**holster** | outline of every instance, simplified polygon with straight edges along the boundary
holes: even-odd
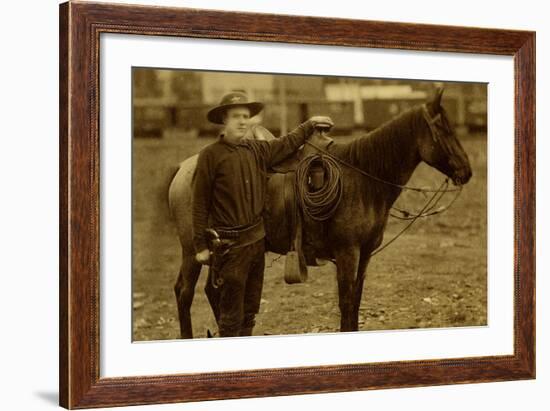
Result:
[[[220,269],[221,263],[224,256],[233,248],[243,247],[254,243],[265,237],[265,230],[263,220],[260,218],[257,222],[249,226],[228,228],[222,227],[210,228],[206,229],[206,236],[211,256],[210,269],[212,284],[213,288],[217,288],[223,284],[223,274]]]
[[[223,284],[223,277],[220,268],[223,257],[229,252],[234,243],[232,240],[221,238],[218,232],[213,229],[209,228],[205,229],[208,247],[211,253],[210,264],[209,268],[211,281],[214,288],[217,288]]]

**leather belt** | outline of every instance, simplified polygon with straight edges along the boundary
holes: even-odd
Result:
[[[220,227],[214,229],[222,239],[226,239],[234,241],[232,248],[244,247],[244,246],[252,244],[260,240],[265,237],[265,229],[263,219],[261,218],[255,223],[246,227],[236,227],[232,228]]]

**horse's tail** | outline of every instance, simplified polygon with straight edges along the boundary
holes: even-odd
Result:
[[[167,190],[169,217],[176,227],[177,233],[183,248],[192,248],[192,181],[196,168],[196,163],[198,156],[194,155],[180,163],[175,173],[172,173],[172,177]]]
[[[167,206],[169,211],[169,216],[173,221],[174,217],[173,210],[172,210],[170,198],[170,189],[178,172],[179,172],[181,165],[182,164],[179,164],[175,167],[171,168],[171,172],[169,175],[168,184],[165,191],[165,198],[167,202]]]

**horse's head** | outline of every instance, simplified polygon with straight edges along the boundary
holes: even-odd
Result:
[[[425,133],[420,133],[418,142],[420,157],[425,162],[450,177],[455,185],[462,185],[467,183],[472,175],[471,167],[467,156],[462,146],[457,138],[444,109],[441,105],[441,100],[443,89],[438,89],[433,99],[422,106],[424,120],[422,125],[425,129]]]

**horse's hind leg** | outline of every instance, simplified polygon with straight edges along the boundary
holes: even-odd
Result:
[[[182,262],[178,278],[174,287],[177,303],[180,326],[181,338],[187,339],[193,337],[192,323],[191,319],[190,310],[194,295],[196,285],[202,266],[196,262],[193,255],[183,255]]]

